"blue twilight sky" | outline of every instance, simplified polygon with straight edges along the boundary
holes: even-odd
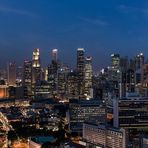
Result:
[[[76,62],[76,49],[79,47],[84,47],[86,51],[86,55],[92,56],[93,58],[95,69],[103,67],[109,64],[110,58],[110,53],[115,52],[122,54],[123,56],[127,55],[130,57],[142,51],[147,57],[148,53],[148,0],[0,0],[0,62],[0,66],[4,65],[9,60],[14,60],[20,64],[22,63],[24,59],[31,59],[33,49],[38,46],[41,51],[41,60],[44,65],[50,62],[51,58],[50,53],[52,48],[57,48],[59,51],[60,59],[66,63],[70,63],[71,66],[74,66]]]

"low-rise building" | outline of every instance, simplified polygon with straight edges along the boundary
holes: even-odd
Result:
[[[83,138],[87,143],[88,147],[90,145],[102,148],[126,148],[126,133],[124,129],[111,127],[107,126],[103,124],[88,123],[84,123],[83,126]]]

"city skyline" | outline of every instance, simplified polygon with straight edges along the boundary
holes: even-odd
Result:
[[[122,1],[116,0],[27,0],[0,0],[0,16],[1,20],[0,27],[0,108],[0,148],[77,148],[79,147],[86,148],[148,148],[148,49],[148,0],[126,0]]]
[[[148,60],[144,53],[142,52],[136,53],[131,57],[130,57],[127,55],[122,55],[118,53],[113,53],[107,56],[109,57],[106,57],[106,61],[109,61],[106,65],[98,67],[99,66],[95,67],[96,66],[96,62],[92,56],[87,54],[87,51],[83,48],[77,48],[75,51],[74,56],[76,57],[72,60],[74,60],[74,63],[66,63],[63,59],[62,61],[59,55],[57,57],[56,57],[58,61],[62,64],[66,65],[71,69],[75,70],[76,69],[76,65],[77,59],[76,61],[77,54],[77,50],[82,49],[84,49],[85,53],[85,57],[87,58],[87,57],[89,58],[90,57],[93,62],[92,63],[93,68],[94,72],[98,72],[103,69],[109,67],[107,66],[111,66],[111,59],[112,55],[117,54],[123,58],[127,58],[128,60],[132,59],[141,54],[145,56],[145,60],[146,64]],[[0,66],[1,69],[5,69],[6,70],[7,65],[12,62],[16,64],[17,67],[23,67],[23,62],[27,61],[31,61],[32,60],[32,56],[31,54],[32,54],[31,52],[29,57],[30,58],[21,59],[20,63],[19,61],[18,63],[17,60],[13,59],[15,60],[10,60],[3,64],[2,62]],[[48,67],[49,63],[50,65],[53,59],[53,51],[56,50],[58,51],[58,55],[59,54],[59,50],[57,49],[51,49],[50,52],[49,57],[49,61],[45,64],[44,58],[43,58],[42,54],[41,54],[40,55],[41,59],[40,62],[42,63],[40,63],[42,68]],[[35,49],[31,51],[33,52],[36,49],[38,49],[40,52],[41,53],[41,51],[39,48],[33,48]]]
[[[124,55],[117,53],[112,53],[107,55],[105,60],[109,62],[105,64],[107,65],[100,65],[100,68],[94,60],[94,58],[92,56],[88,55],[87,51],[83,48],[77,48],[74,53],[73,55],[74,55],[73,59],[73,63],[69,62],[70,63],[66,62],[68,63],[64,62],[66,61],[65,59],[61,59],[61,57],[62,53],[57,49],[51,49],[49,53],[48,58],[49,58],[48,61],[45,62],[45,60],[42,55],[42,50],[41,50],[38,48],[33,48],[35,49],[39,49],[41,54],[40,53],[41,61],[40,59],[41,64],[40,62],[42,68],[48,67],[48,65],[52,62],[53,58],[53,50],[57,50],[58,51],[58,56],[56,57],[58,61],[65,65],[69,66],[70,69],[76,69],[76,64],[77,66],[76,62],[77,52],[78,49],[83,49],[85,50],[85,54],[86,58],[89,57],[91,57],[92,63],[92,65],[94,72],[98,72],[103,69],[109,66],[111,66],[111,59],[112,55],[117,54],[118,54],[122,57],[126,57],[129,60],[135,58],[140,54],[143,54],[145,57],[145,62],[147,63],[148,61],[147,56],[142,52],[136,53],[133,55],[132,56]],[[7,61],[2,61],[0,67],[1,69],[5,69],[6,70],[7,65],[12,62],[17,64],[15,65],[18,67],[23,67],[23,63],[24,61],[28,61],[32,60],[32,55],[31,55],[33,53],[30,53],[30,55],[29,54],[28,58],[22,59],[18,62],[16,59],[10,60],[11,58]],[[61,55],[59,55],[60,52]],[[94,64],[95,62],[96,64],[96,65]],[[66,59],[68,56],[67,54],[67,56]],[[33,50],[31,51],[33,52]]]
[[[89,0],[83,1],[70,1],[66,0],[60,1],[46,1],[42,2],[38,1],[24,1],[19,2],[16,0],[12,1],[8,0],[6,1],[2,0],[0,4],[0,16],[3,21],[0,25],[1,31],[0,39],[1,51],[0,60],[1,66],[5,65],[9,61],[15,61],[21,65],[24,59],[31,59],[31,54],[34,48],[40,48],[41,54],[41,60],[44,65],[50,64],[51,50],[55,48],[59,49],[59,56],[61,61],[68,63],[74,68],[76,61],[72,60],[74,56],[77,57],[75,52],[77,48],[81,47],[86,49],[86,54],[93,57],[93,61],[95,69],[99,69],[108,65],[110,60],[109,56],[113,53],[119,53],[124,56],[128,55],[129,57],[133,57],[137,53],[143,52],[146,58],[148,53],[147,49],[148,45],[147,38],[147,26],[148,22],[147,17],[147,10],[148,2],[144,0],[140,3],[138,0],[129,2],[129,1],[120,2],[110,1],[100,1],[94,0],[93,3]]]

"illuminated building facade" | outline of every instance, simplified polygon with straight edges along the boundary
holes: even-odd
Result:
[[[67,95],[69,99],[78,99],[79,97],[79,92],[78,88],[79,90],[78,83],[78,75],[76,71],[72,71],[68,73],[67,78]]]
[[[32,83],[35,84],[36,82],[41,80],[41,71],[40,56],[40,52],[39,48],[35,48],[37,49],[34,49],[32,59]]]
[[[77,65],[78,79],[79,94],[79,98],[84,98],[84,76],[85,62],[85,52],[84,48],[78,48],[77,51]]]
[[[87,145],[91,147],[91,146],[95,145],[101,148],[126,148],[126,137],[125,130],[123,129],[111,127],[106,126],[101,124],[89,123],[88,124],[87,122],[83,124],[83,139],[88,143]]]
[[[141,69],[142,69],[142,68],[144,64],[144,55],[145,54],[142,53],[138,54],[135,58],[135,66],[136,70]]]
[[[135,81],[137,90],[140,91],[141,87],[142,87],[142,83],[143,77],[142,78],[143,74],[144,59],[144,55],[145,54],[142,53],[138,54],[135,58]]]
[[[24,61],[23,76],[23,81],[24,93],[24,97],[27,98],[32,96],[32,61],[28,61],[26,60]]]
[[[58,91],[58,95],[62,96],[66,96],[67,94],[67,81],[68,83],[67,78],[69,72],[69,68],[66,66],[62,66],[62,67],[58,69],[58,84],[57,85],[58,89],[57,87]]]
[[[0,99],[4,98],[8,98],[9,97],[8,86],[6,85],[0,85]]]
[[[148,63],[146,63],[145,65],[144,63],[143,70],[143,74],[142,79],[143,77],[143,83],[142,81],[143,85],[144,93],[146,95],[143,95],[148,97]]]
[[[45,68],[44,71],[44,80],[47,81],[48,81],[48,68]]]
[[[113,54],[111,55],[112,67],[115,69],[119,69],[120,65],[120,55],[118,54]]]
[[[82,133],[83,123],[88,120],[96,120],[100,123],[105,123],[106,115],[106,110],[104,105],[103,102],[102,102],[98,100],[92,100],[94,99],[88,100],[84,100],[72,99],[70,100],[69,111],[69,119],[70,123],[69,124],[69,128],[71,132]]]
[[[50,91],[49,93],[50,88],[49,83],[46,81],[40,81],[36,83],[35,88],[35,97],[49,98],[50,96]]]
[[[21,83],[23,78],[23,68],[24,67],[20,66],[18,68],[17,66],[16,73],[16,77],[17,81]]]
[[[148,104],[148,99],[146,98],[141,98],[137,96],[132,96],[124,99],[124,98],[119,100],[119,126],[124,128],[128,129],[143,130],[141,131],[147,130],[148,126],[148,116],[147,112]]]
[[[52,60],[56,62],[58,61],[58,49],[52,49]]]
[[[84,80],[85,94],[86,98],[89,98],[87,99],[92,98],[93,98],[92,93],[92,89],[93,91],[92,86],[92,78],[93,74],[92,65],[92,57],[86,57],[85,60],[85,67],[84,72],[85,70],[84,75]]]
[[[112,54],[111,57],[111,67],[109,73],[110,71],[109,76],[111,78],[109,78],[112,82],[112,84],[110,84],[114,87],[111,89],[119,89],[119,84],[121,81],[121,76],[120,61],[120,55],[118,54]]]
[[[148,104],[148,99],[146,98],[140,98],[137,93],[129,93],[126,98],[119,99],[115,104],[114,102],[114,111],[115,109],[114,116],[114,120],[116,123],[118,122],[119,127],[123,128],[129,133],[127,137],[128,141],[130,141],[134,148],[134,145],[138,146],[140,142],[139,141],[139,137],[147,133],[148,125],[148,116],[147,112]]]
[[[54,97],[57,93],[57,83],[58,79],[57,81],[58,77],[58,63],[54,61],[52,61],[52,62],[48,67],[48,81],[49,83],[51,96],[53,96]]]
[[[58,51],[57,49],[53,49],[52,52],[52,59],[51,63],[48,67],[48,80],[50,88],[51,97],[53,97],[57,95],[58,87],[58,70],[60,67],[60,65],[58,61]]]
[[[126,72],[126,92],[135,92],[135,71],[131,69],[128,69]]]
[[[15,86],[16,84],[16,63],[14,62],[10,62],[7,66],[7,73],[8,85],[11,86]]]

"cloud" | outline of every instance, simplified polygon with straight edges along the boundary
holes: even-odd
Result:
[[[122,4],[121,6],[120,4],[118,8],[121,12],[126,13],[139,13],[144,15],[148,15],[148,9],[145,8],[141,8],[129,6]]]
[[[14,13],[19,15],[23,15],[32,17],[36,17],[36,15],[30,12],[24,10],[20,10],[15,8],[4,6],[0,6],[0,12],[5,13]]]
[[[105,26],[109,25],[109,23],[101,19],[96,19],[90,18],[80,17],[80,20],[84,21],[88,23],[100,26]]]

